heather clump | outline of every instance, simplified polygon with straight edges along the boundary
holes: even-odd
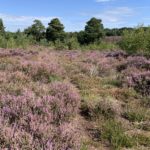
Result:
[[[118,59],[125,58],[127,58],[128,54],[127,56],[126,52],[117,50],[118,51],[114,51],[106,53],[106,57],[110,57]]]
[[[32,91],[25,91],[20,95],[16,96],[12,95],[0,95],[0,106],[1,124],[7,126],[3,128],[2,136],[6,136],[2,145],[2,147],[8,148],[6,142],[9,141],[8,143],[15,143],[9,146],[12,148],[14,147],[21,149],[25,146],[35,149],[57,149],[57,148],[61,149],[61,147],[67,148],[78,147],[79,143],[75,146],[74,143],[77,139],[73,136],[77,136],[76,129],[70,124],[73,120],[74,117],[76,117],[79,106],[80,99],[78,93],[74,87],[68,83],[57,82],[50,85],[50,95],[46,95],[41,97],[36,96]],[[9,132],[6,130],[8,129],[12,130],[11,135],[5,135],[5,132]],[[21,138],[18,140],[19,136]]]
[[[130,57],[129,57],[120,64],[117,68],[120,73],[121,80],[123,84],[124,85],[128,85],[126,86],[131,87],[135,89],[135,90],[143,95],[149,95],[150,88],[150,72],[149,74],[150,67],[150,63],[149,59],[146,58],[141,56],[132,56]]]
[[[144,95],[149,95],[150,93],[150,72],[148,71],[144,71],[146,72],[136,72],[128,74],[125,78],[126,82],[129,87],[133,87],[137,92],[139,92]]]
[[[101,77],[108,76],[112,73],[115,72],[116,68],[116,67],[118,64],[118,60],[114,58],[108,57],[107,58],[105,53],[100,54],[102,53],[94,52],[89,52],[84,55],[87,57],[84,57],[83,62],[79,64],[80,67],[82,72],[86,73],[91,76],[99,76]]]
[[[4,58],[0,59],[0,71],[8,71],[13,72],[18,70],[19,68],[19,64],[20,64],[18,60],[17,59],[7,58]]]
[[[54,119],[55,117],[56,122],[60,123],[64,120],[65,120],[67,121],[71,116],[75,116],[77,114],[80,102],[80,98],[78,93],[76,89],[70,84],[69,83],[53,82],[50,87],[50,91],[51,95],[56,97],[57,98],[53,101],[51,105],[52,105],[54,114]]]
[[[142,69],[149,70],[150,68],[150,61],[144,57],[140,56],[133,56],[135,57],[132,56],[130,57],[128,57],[123,63],[119,64],[117,69],[119,70],[117,71],[121,71],[125,70],[130,67],[134,67],[138,69]]]
[[[63,68],[56,62],[51,62],[47,63],[34,61],[27,61],[22,64],[22,69],[25,73],[26,74],[29,76],[31,76],[34,81],[49,82],[51,82],[53,80],[59,80],[59,77],[60,79],[62,75],[63,77],[64,72]]]

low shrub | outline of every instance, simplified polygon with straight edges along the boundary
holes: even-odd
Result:
[[[126,84],[130,87],[133,87],[135,90],[143,95],[150,95],[150,72],[148,71],[144,71],[146,72],[134,72],[127,74],[124,76]]]
[[[1,148],[26,149],[24,148],[39,149],[50,149],[54,150],[58,149],[62,150],[67,149],[79,149],[80,142],[79,137],[76,131],[76,124],[78,123],[73,124],[73,118],[76,117],[80,102],[80,98],[77,91],[71,84],[67,83],[56,82],[50,85],[50,95],[44,95],[40,97],[36,96],[33,92],[29,91],[24,91],[21,95],[15,96],[10,94],[6,95],[2,94],[0,97],[0,127],[3,126],[0,130],[0,142]]]
[[[22,68],[21,68],[25,73],[26,74],[30,76],[31,76],[34,81],[38,81],[46,83],[51,82],[56,80],[60,80],[64,73],[64,71],[62,67],[61,67],[59,63],[50,61],[49,63],[40,62],[39,60],[39,62],[35,61],[35,62],[33,61],[31,62],[23,62],[22,64]]]
[[[149,70],[150,68],[150,61],[144,57],[140,56],[136,56],[132,57],[133,56],[129,57],[128,57],[125,62],[122,63],[118,65],[117,70],[120,71],[120,72],[125,70],[130,67],[130,68],[133,67],[139,69]]]

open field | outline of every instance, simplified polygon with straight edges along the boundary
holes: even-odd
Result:
[[[34,50],[20,50],[0,49],[0,149],[25,150],[86,150],[115,150],[119,149],[124,150],[128,149],[137,150],[150,150],[150,62],[149,58],[138,56],[130,56],[121,51],[108,52],[92,51],[54,51],[46,49],[36,50],[36,46]]]

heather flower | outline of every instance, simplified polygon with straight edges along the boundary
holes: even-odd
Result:
[[[120,65],[118,65],[117,69],[119,70],[117,71],[121,71],[125,70],[130,67],[133,68],[133,67],[139,69],[141,69],[150,70],[150,61],[144,57],[136,56],[134,57],[128,57],[127,60],[126,60]]]
[[[65,71],[63,69],[59,64],[55,62],[51,62],[47,63],[42,62],[30,61],[32,62],[28,61],[26,63],[25,61],[22,65],[22,70],[28,75],[32,77],[34,81],[50,82],[49,81],[51,76],[52,77],[56,77],[56,78],[58,77],[59,79],[59,76],[63,76],[63,75]]]
[[[132,76],[127,77],[130,78],[131,82],[130,86],[134,87],[136,91],[137,91],[143,94],[144,95],[149,95],[150,93],[150,73],[148,70],[147,72],[137,73],[139,74],[134,73],[130,75]]]
[[[76,115],[76,114],[78,111],[79,106],[80,102],[80,98],[78,92],[72,85],[68,83],[55,82],[51,84],[50,88],[50,92],[54,97],[55,95],[55,100],[53,101],[52,102],[54,117],[56,121],[57,122],[61,123],[62,121],[67,120],[65,121],[69,120],[70,117]]]
[[[128,85],[126,86],[132,87],[138,92],[144,95],[149,95],[150,93],[150,72],[148,71],[140,72],[142,71],[136,71],[132,70],[132,72],[128,72],[126,71],[123,76],[122,78],[123,84]]]
[[[38,149],[49,149],[53,150],[60,149],[64,150],[65,149],[78,149],[79,142],[74,142],[77,141],[76,136],[77,133],[73,125],[69,126],[73,119],[77,114],[80,102],[80,98],[77,91],[75,87],[68,83],[55,82],[49,85],[50,91],[49,95],[39,97],[32,92],[33,91],[26,90],[20,95],[16,96],[12,95],[3,95],[5,94],[0,95],[0,126],[4,126],[2,132],[0,131],[1,138],[3,136],[3,142],[0,138],[0,141],[4,143],[0,145],[4,148],[21,149],[27,148]],[[8,143],[10,144],[8,147]]]

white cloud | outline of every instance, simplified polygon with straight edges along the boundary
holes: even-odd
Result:
[[[129,17],[134,15],[134,13],[133,9],[132,9],[128,7],[118,7],[110,10],[106,10],[106,11],[95,14],[94,13],[94,17],[101,18],[105,25],[109,25],[110,26],[112,24],[116,24],[116,26],[121,24],[125,23],[125,20]]]
[[[44,25],[45,25],[49,24],[47,23],[50,22],[51,18],[52,19],[57,17],[50,17],[52,16],[47,17],[41,16],[21,16],[17,15],[19,16],[12,15],[1,13],[0,14],[0,18],[2,18],[6,27],[9,27],[6,29],[11,30],[13,30],[14,31],[18,29],[18,28],[23,29],[28,26],[32,24],[35,19],[41,20],[42,21]],[[58,16],[57,18],[59,18]]]
[[[38,19],[44,22],[46,21],[46,22],[51,20],[51,19],[55,17],[50,17],[36,16],[19,16],[4,14],[0,13],[0,18],[1,18],[6,21],[11,22],[30,22],[36,19]]]

